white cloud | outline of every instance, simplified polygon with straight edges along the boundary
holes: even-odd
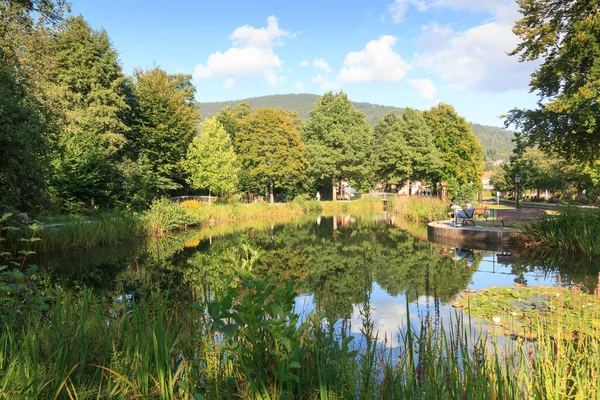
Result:
[[[534,66],[530,63],[519,63],[517,58],[508,56],[507,53],[516,47],[519,40],[512,32],[512,25],[495,22],[491,22],[459,32],[452,33],[444,48],[425,48],[425,52],[416,55],[416,63],[437,74],[453,85],[461,85],[470,89],[490,91],[503,91],[517,89],[525,89]]]
[[[236,28],[230,36],[234,47],[246,47],[265,48],[270,49],[272,46],[274,41],[283,38],[291,36],[289,32],[279,28],[277,19],[274,15],[267,18],[267,27],[258,28],[258,29],[248,25]]]
[[[394,2],[388,5],[388,9],[391,15],[393,22],[398,23],[403,22],[405,15],[408,10],[409,6],[413,6],[422,12],[427,10],[427,4],[425,0],[395,0]]]
[[[318,84],[320,89],[325,91],[332,90],[336,90],[339,88],[339,84],[337,82],[330,80],[326,77],[321,74],[317,74],[316,76],[312,77],[312,83]]]
[[[382,82],[399,81],[404,78],[406,72],[410,69],[410,65],[401,58],[393,49],[397,39],[394,37],[387,35],[377,40],[373,40],[368,43],[362,51],[348,53],[344,61],[345,67],[342,68],[338,76],[338,82],[343,83],[370,82]]]
[[[307,60],[305,60],[299,63],[301,64],[298,64],[302,67],[310,66],[309,65],[309,61]]]
[[[234,86],[235,82],[235,80],[231,78],[227,78],[223,86],[223,88],[227,89],[228,88],[232,88]]]
[[[230,36],[234,46],[223,52],[217,51],[209,56],[205,65],[201,64],[196,65],[193,76],[196,79],[206,79],[221,76],[241,76],[256,75],[263,76],[270,86],[276,86],[286,78],[278,76],[276,71],[282,67],[282,62],[279,57],[273,50],[274,44],[281,44],[282,38],[291,37],[290,33],[279,28],[277,20],[273,15],[267,19],[267,27],[255,28],[247,25],[236,28]]]
[[[322,58],[321,58],[313,60],[313,64],[314,66],[328,73],[332,72],[331,71],[331,68],[329,64]]]
[[[408,83],[414,88],[416,89],[420,96],[425,99],[430,100],[434,99],[437,91],[435,86],[433,82],[429,79],[425,78],[426,79],[408,79]]]
[[[297,83],[296,81],[295,88],[299,90],[304,90],[305,88],[305,84],[303,82],[299,81]]]

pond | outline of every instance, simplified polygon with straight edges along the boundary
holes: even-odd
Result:
[[[380,340],[396,345],[400,328],[406,326],[408,311],[412,324],[418,326],[420,320],[434,315],[447,326],[461,311],[452,308],[452,304],[461,292],[494,286],[533,285],[578,285],[591,292],[598,287],[598,267],[581,261],[545,256],[541,259],[519,257],[515,253],[493,249],[462,249],[430,244],[423,236],[423,228],[398,223],[386,214],[376,215],[323,217],[311,216],[289,221],[249,221],[185,231],[162,238],[128,242],[110,246],[41,256],[35,260],[49,286],[59,285],[68,290],[78,291],[89,286],[108,303],[127,297],[142,296],[153,287],[160,286],[173,295],[173,306],[192,303],[200,291],[223,289],[240,258],[240,240],[246,239],[252,249],[262,249],[263,253],[254,268],[253,273],[281,282],[292,279],[301,293],[296,300],[297,312],[304,316],[311,310],[322,311],[329,321],[349,321],[354,335],[361,330],[360,306],[368,300],[372,308],[371,317]]]

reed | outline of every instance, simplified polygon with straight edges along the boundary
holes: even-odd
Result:
[[[593,257],[600,257],[600,210],[593,209],[566,208],[555,214],[550,214],[546,213],[542,218],[534,220],[525,225],[524,231],[521,237],[527,247],[558,249],[570,254],[582,254]]]
[[[413,326],[409,307],[399,338],[400,346],[392,348],[390,338],[380,338],[374,327],[368,293],[360,308],[360,339],[355,339],[347,322],[336,329],[320,315],[315,313],[301,317],[294,311],[296,293],[292,282],[278,287],[243,270],[238,272],[236,284],[214,294],[204,288],[195,307],[171,307],[171,293],[153,290],[147,298],[118,300],[107,305],[87,289],[80,294],[67,294],[58,289],[51,296],[53,300],[49,310],[28,314],[25,325],[8,318],[0,329],[0,397],[48,399],[135,398],[169,399],[290,398],[323,399],[351,398],[364,399],[391,398],[558,398],[562,399],[597,398],[600,394],[600,368],[597,364],[600,348],[598,336],[586,334],[591,326],[598,330],[599,296],[578,293],[578,303],[590,309],[593,319],[584,321],[575,314],[560,329],[577,335],[566,339],[540,318],[532,321],[538,332],[536,341],[500,339],[485,333],[483,326],[467,324],[460,310],[447,326],[436,324],[433,318],[422,317],[418,326]]]
[[[408,196],[396,196],[390,206],[394,213],[407,220],[419,223],[427,223],[441,220],[448,219],[448,204],[439,199],[430,197]]]
[[[356,212],[384,212],[384,202],[374,197],[366,197],[357,200],[349,201],[321,201],[320,203],[322,207],[322,213],[327,216]]]

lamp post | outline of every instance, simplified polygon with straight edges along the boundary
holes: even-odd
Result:
[[[519,174],[516,174],[514,178],[515,179],[516,187],[516,207],[518,210],[519,206],[519,185],[521,178]]]

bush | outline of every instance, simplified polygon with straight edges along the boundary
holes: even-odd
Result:
[[[197,217],[196,218],[185,208],[178,204],[174,203],[170,200],[166,198],[161,198],[153,201],[149,209],[145,214],[145,218],[147,225],[148,232],[151,234],[162,234],[169,231],[200,223],[201,219]]]

